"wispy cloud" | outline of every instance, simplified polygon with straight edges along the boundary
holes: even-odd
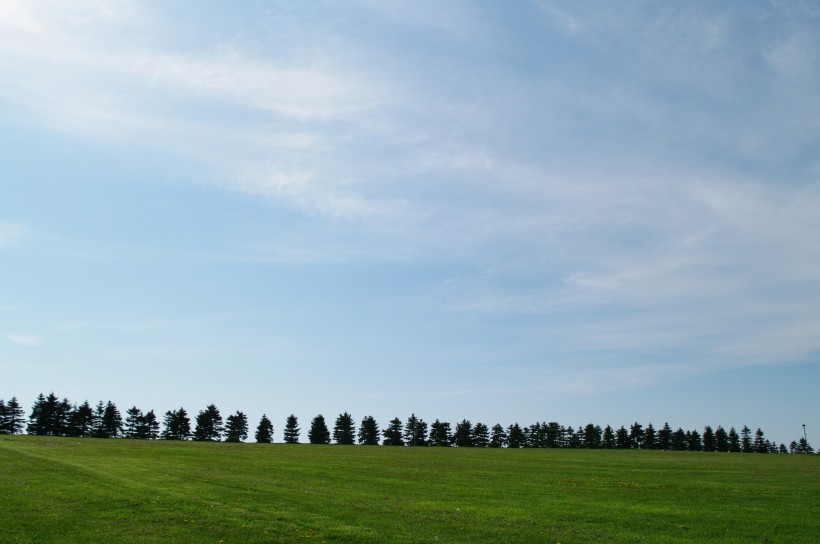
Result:
[[[25,226],[20,223],[6,223],[0,222],[0,249],[14,246],[20,241],[25,232]]]
[[[9,341],[22,347],[31,348],[40,346],[45,343],[45,339],[39,336],[17,333],[9,333],[4,336]]]

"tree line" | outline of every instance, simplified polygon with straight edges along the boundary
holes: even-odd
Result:
[[[791,442],[788,448],[768,440],[760,428],[753,433],[747,425],[741,429],[706,426],[701,433],[695,430],[672,429],[667,422],[658,430],[650,423],[645,426],[637,422],[614,429],[608,425],[603,428],[592,423],[575,428],[554,422],[538,422],[524,427],[517,423],[504,427],[499,424],[492,426],[464,419],[454,425],[437,419],[429,424],[413,414],[404,422],[396,416],[383,430],[372,416],[365,416],[357,426],[351,414],[344,412],[335,419],[332,434],[325,419],[321,414],[312,419],[307,434],[309,444],[348,444],[398,446],[624,449],[643,449],[757,453],[815,453],[805,436]],[[0,399],[0,434],[26,434],[52,436],[242,442],[248,439],[249,425],[247,416],[241,410],[224,418],[215,404],[210,404],[196,414],[193,421],[183,407],[165,412],[161,423],[153,410],[145,412],[134,406],[125,411],[125,418],[114,403],[99,401],[94,407],[87,401],[76,405],[66,398],[60,399],[53,393],[37,396],[27,420],[16,396],[7,402]],[[298,418],[292,414],[286,418],[283,431],[284,443],[299,444],[301,435]],[[257,443],[273,443],[274,424],[263,414],[253,435]]]

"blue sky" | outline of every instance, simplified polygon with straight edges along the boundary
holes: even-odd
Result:
[[[5,0],[0,12],[0,398],[16,395],[28,405],[38,393],[52,391],[76,401],[106,399],[160,412],[180,406],[194,413],[213,401],[226,414],[243,409],[255,425],[263,411],[273,419],[278,440],[287,414],[296,413],[305,429],[313,415],[372,414],[384,425],[392,416],[508,424],[556,420],[565,425],[652,423],[700,429],[707,425],[762,427],[769,438],[784,443],[820,427],[816,405],[820,371],[820,9],[812,2],[687,3],[531,2],[173,2]]]

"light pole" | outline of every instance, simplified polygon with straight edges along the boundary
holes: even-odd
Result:
[[[806,429],[806,424],[802,424],[803,429],[804,433],[804,439],[806,442],[807,444]]]

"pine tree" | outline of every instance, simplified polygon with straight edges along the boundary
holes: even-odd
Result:
[[[205,409],[200,411],[196,417],[196,424],[193,436],[194,441],[220,441],[223,433],[223,419],[218,409],[214,404],[210,404]]]
[[[741,431],[741,451],[744,453],[751,453],[754,451],[752,447],[751,434],[751,429],[744,425]]]
[[[44,417],[45,397],[41,392],[33,403],[26,430],[29,435],[40,435],[45,434]]]
[[[666,451],[672,448],[672,435],[673,433],[670,426],[666,421],[662,429],[658,433],[658,449]]]
[[[329,444],[330,440],[330,434],[324,418],[321,414],[320,414],[313,418],[308,434],[310,444]]]
[[[75,437],[89,437],[93,435],[94,427],[94,411],[86,399],[82,404],[78,406],[72,411],[70,419],[68,435]]]
[[[6,403],[6,423],[5,428],[7,433],[12,435],[22,433],[25,425],[24,419],[25,415],[23,408],[19,403],[17,397],[13,397]]]
[[[642,426],[639,422],[634,422],[630,428],[629,439],[629,447],[633,449],[641,449],[643,446],[644,438],[645,434]]]
[[[6,402],[0,397],[0,434],[11,434],[9,421],[8,410]]]
[[[718,425],[715,432],[715,448],[717,452],[729,452],[729,439],[728,434],[722,426]]]
[[[753,451],[757,453],[767,453],[769,448],[767,442],[764,437],[764,434],[760,428],[756,429],[754,441],[752,447]]]
[[[298,419],[295,415],[291,414],[286,420],[284,432],[284,442],[287,444],[299,444],[300,429],[298,425]]]
[[[226,442],[241,442],[247,439],[248,435],[248,422],[247,417],[242,411],[237,411],[236,413],[227,417],[224,431]]]
[[[610,425],[608,425],[604,428],[603,435],[602,444],[603,448],[608,449],[614,449],[616,445],[614,432]]]
[[[645,449],[649,449],[652,450],[657,449],[658,444],[657,441],[657,434],[651,422],[647,426],[644,432],[644,439],[642,447]]]
[[[672,434],[672,449],[678,451],[682,451],[688,449],[688,443],[685,431],[683,431],[680,427]]]
[[[520,448],[525,446],[526,442],[526,438],[521,428],[518,423],[514,423],[508,427],[507,432],[507,440],[509,448]]]
[[[707,425],[704,429],[702,438],[703,440],[703,450],[705,451],[712,452],[716,451],[717,447],[716,442],[716,437],[711,427]]]
[[[615,440],[617,449],[628,449],[631,445],[628,431],[622,425],[616,432]]]
[[[403,446],[404,444],[402,433],[402,424],[400,419],[396,416],[390,423],[387,429],[382,432],[384,439],[382,444],[386,446]]]
[[[741,452],[741,447],[740,438],[737,432],[734,427],[731,427],[728,436],[728,440],[729,452],[737,453]]]
[[[339,415],[334,424],[333,439],[337,444],[346,445],[353,445],[355,441],[355,425],[352,417],[349,413],[345,412]]]
[[[181,407],[177,410],[171,410],[166,412],[164,418],[164,430],[161,438],[168,440],[186,440],[191,437],[190,419],[185,409]]]
[[[584,430],[583,444],[582,447],[589,449],[597,449],[601,447],[602,443],[602,431],[600,426],[589,423]]]
[[[273,443],[273,438],[274,430],[271,420],[264,414],[263,414],[257,427],[255,435],[255,439],[257,443]]]
[[[688,435],[688,450],[693,451],[703,451],[703,446],[700,435],[697,431],[693,430]]]
[[[403,438],[405,443],[409,446],[427,446],[427,424],[421,419],[416,417],[415,414],[411,414],[404,427]]]
[[[444,422],[437,420],[430,425],[429,446],[447,447],[451,445],[451,430],[449,422]]]
[[[375,419],[370,415],[364,417],[360,425],[358,433],[358,442],[362,445],[379,445],[380,434],[379,427]]]
[[[546,424],[546,447],[553,448],[557,448],[564,447],[564,428],[557,422],[553,421]]]
[[[471,441],[474,447],[487,447],[489,440],[489,428],[484,424],[478,421],[473,427],[471,437]]]
[[[144,416],[141,410],[135,406],[133,406],[126,411],[126,415],[124,431],[124,437],[131,439],[146,438],[144,426]]]
[[[501,448],[507,446],[507,437],[506,433],[504,429],[500,424],[495,424],[492,429],[492,432],[489,444],[489,447],[494,448]]]
[[[472,426],[470,420],[463,419],[459,424],[457,422],[453,438],[455,446],[460,447],[471,447],[473,446],[471,438],[472,432]]]

